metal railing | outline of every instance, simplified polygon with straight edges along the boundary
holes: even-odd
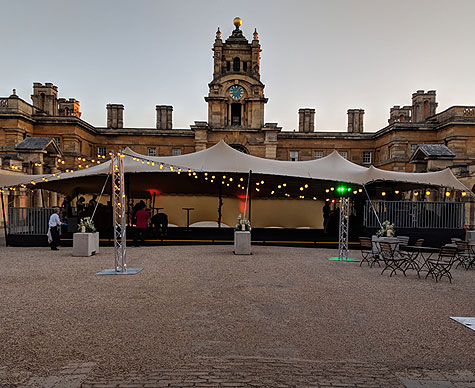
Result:
[[[422,202],[400,201],[372,201],[373,209],[368,200],[365,205],[364,216],[364,225],[367,227],[380,227],[377,216],[380,222],[388,221],[394,224],[395,228],[423,228],[454,229],[460,229],[464,228],[465,220],[465,203],[461,202]]]
[[[54,208],[17,207],[8,207],[8,222],[7,226],[9,234],[38,235],[46,235],[48,231],[48,224],[50,216],[54,213]]]

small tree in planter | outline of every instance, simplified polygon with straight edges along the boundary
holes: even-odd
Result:
[[[386,220],[381,224],[381,228],[376,232],[376,235],[379,237],[394,237],[396,233],[394,228],[394,224],[393,224]]]
[[[235,227],[235,231],[251,231],[251,225],[249,220],[243,219],[241,215],[239,215],[238,218],[238,222]]]
[[[91,217],[85,217],[80,220],[78,227],[78,232],[73,235],[73,256],[89,256],[92,254],[99,254],[99,234],[96,229],[93,221]]]
[[[251,225],[249,220],[243,219],[239,214],[238,221],[235,227],[234,238],[234,253],[244,255],[251,255]]]
[[[83,233],[95,233],[98,231],[97,230],[94,225],[94,223],[91,217],[85,217],[81,219],[78,225],[78,232]]]

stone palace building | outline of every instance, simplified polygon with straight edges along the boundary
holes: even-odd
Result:
[[[208,95],[204,97],[208,105],[208,121],[196,121],[187,128],[173,128],[173,106],[156,105],[156,127],[144,129],[124,126],[124,105],[116,103],[106,105],[107,127],[96,127],[81,119],[80,103],[74,98],[59,98],[57,86],[52,83],[34,83],[30,103],[14,93],[8,97],[0,98],[0,157],[2,169],[30,173],[45,173],[77,167],[79,155],[93,157],[129,146],[137,152],[153,156],[164,155],[178,155],[203,150],[223,140],[238,150],[257,156],[274,159],[300,161],[323,157],[336,149],[344,157],[353,162],[366,166],[373,165],[382,169],[412,172],[434,171],[448,166],[472,190],[475,183],[475,106],[453,106],[442,112],[437,112],[436,91],[418,90],[412,94],[410,105],[394,106],[389,111],[388,125],[373,133],[364,132],[364,109],[347,109],[348,123],[346,132],[315,132],[315,108],[302,108],[298,110],[299,125],[296,131],[285,131],[276,123],[264,123],[264,111],[268,100],[265,95],[260,71],[261,49],[256,29],[250,41],[242,34],[240,18],[235,18],[232,34],[224,40],[218,27],[213,46],[214,65]],[[58,156],[65,162],[58,166]]]

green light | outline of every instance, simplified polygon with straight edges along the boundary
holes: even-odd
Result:
[[[351,188],[349,187],[344,186],[341,186],[337,187],[336,191],[342,194],[348,191],[351,191]]]

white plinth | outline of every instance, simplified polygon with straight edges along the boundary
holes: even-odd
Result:
[[[73,256],[83,256],[81,257],[90,256],[96,252],[96,240],[95,233],[73,233]]]
[[[234,234],[234,254],[241,255],[250,255],[251,253],[251,232],[249,231],[235,231]]]

